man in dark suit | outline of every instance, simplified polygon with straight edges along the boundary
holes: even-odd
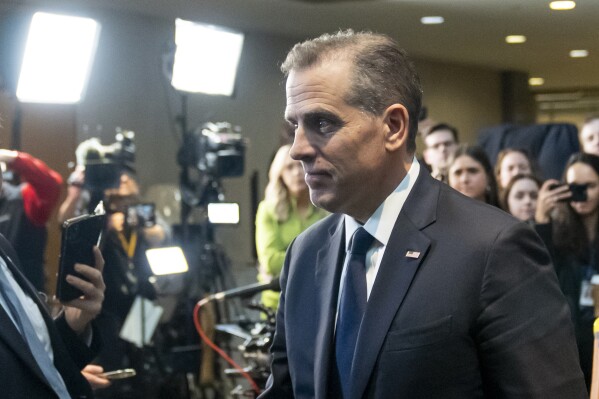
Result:
[[[80,289],[84,293],[81,297],[65,304],[64,310],[58,318],[52,319],[45,305],[32,285],[21,272],[16,253],[4,236],[0,236],[0,397],[8,399],[28,398],[93,398],[91,387],[80,371],[89,363],[97,351],[99,343],[98,334],[91,327],[92,320],[100,313],[105,289],[102,274],[104,262],[98,248],[94,248],[95,267],[79,264],[74,267],[87,280],[71,275],[67,277],[67,282]],[[2,183],[0,176],[0,188]]]
[[[588,398],[578,362],[568,308],[561,294],[546,250],[531,229],[499,210],[470,199],[432,178],[415,159],[415,138],[422,91],[414,67],[394,41],[387,36],[347,31],[296,44],[281,67],[287,76],[287,99],[285,117],[296,129],[290,156],[303,162],[312,202],[334,214],[299,235],[289,248],[281,278],[282,292],[272,350],[272,375],[261,398],[351,398],[427,398],[457,399],[472,398]],[[371,237],[362,249],[355,249],[366,235]]]

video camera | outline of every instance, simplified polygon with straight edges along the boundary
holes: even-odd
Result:
[[[117,133],[115,137],[116,141],[112,144],[104,146],[100,142],[98,138],[91,138],[81,143],[76,150],[77,164],[85,166],[85,178],[83,183],[83,187],[93,192],[102,192],[107,189],[119,187],[121,174],[125,172],[133,172],[134,168],[135,154],[134,132],[117,129]]]
[[[220,122],[216,123],[208,122],[197,129],[190,135],[189,142],[181,150],[179,154],[179,163],[183,166],[194,167],[209,177],[216,179],[223,177],[235,177],[242,176],[244,172],[245,142],[241,134],[241,129],[237,126],[233,126],[227,122]]]

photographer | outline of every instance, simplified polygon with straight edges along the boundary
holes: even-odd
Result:
[[[60,208],[58,217],[60,221],[85,213],[96,206],[97,201],[103,200],[107,215],[107,224],[104,235],[102,251],[108,267],[104,270],[106,293],[103,310],[99,323],[105,345],[96,362],[107,370],[131,367],[131,347],[118,337],[120,330],[136,296],[142,296],[153,300],[155,294],[149,278],[152,274],[145,254],[146,249],[162,245],[167,239],[168,226],[156,222],[152,206],[149,212],[140,202],[140,188],[132,165],[133,154],[122,154],[110,147],[101,146],[97,140],[93,139],[80,144],[77,150],[78,165],[68,181],[69,185],[67,196]],[[114,389],[124,389],[124,384],[118,384],[97,394],[110,396],[115,394]],[[102,165],[103,169],[96,169],[96,165]]]
[[[4,183],[0,195],[0,231],[9,241],[15,249],[20,260],[21,270],[38,291],[45,291],[44,282],[44,255],[47,239],[46,224],[59,199],[62,182],[61,176],[42,161],[26,153],[22,152],[0,149],[0,162],[5,164],[8,172],[16,173],[23,182],[19,184]]]

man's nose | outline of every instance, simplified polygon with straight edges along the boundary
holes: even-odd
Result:
[[[300,126],[296,129],[292,147],[291,145],[290,154],[291,158],[300,161],[304,160],[312,156],[314,151],[309,141],[306,136],[303,128]]]

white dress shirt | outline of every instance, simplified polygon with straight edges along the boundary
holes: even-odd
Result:
[[[19,315],[22,317],[28,317],[35,330],[36,334],[42,343],[51,360],[53,361],[53,351],[48,330],[40,310],[35,302],[25,293],[16,280],[2,257],[0,257],[0,272],[6,275],[11,286],[15,292],[21,304],[26,311],[26,315]],[[19,328],[12,315],[2,295],[0,295],[0,304],[6,311],[18,330]]]
[[[369,297],[376,278],[381,261],[392,231],[401,210],[420,172],[420,163],[414,158],[407,174],[397,187],[376,210],[363,226],[367,232],[371,234],[375,239],[371,247],[366,254],[366,263],[367,297]],[[353,234],[362,225],[351,216],[345,215],[345,240],[346,254]],[[342,273],[339,294],[342,292],[348,256],[346,255]]]

